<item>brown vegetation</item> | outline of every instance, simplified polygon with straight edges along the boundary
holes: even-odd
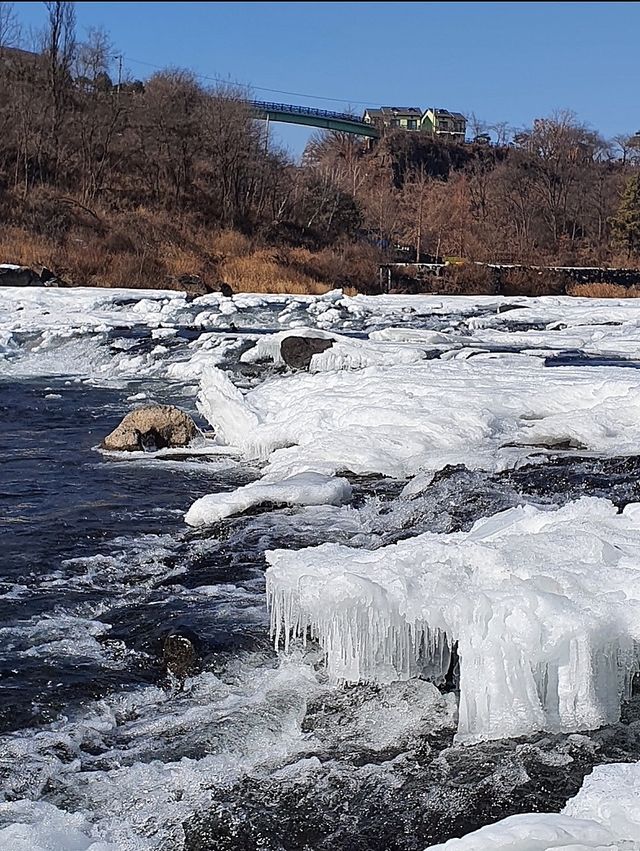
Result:
[[[627,287],[618,284],[600,283],[593,283],[589,284],[574,284],[568,285],[566,291],[568,295],[579,297],[598,298],[636,298],[640,297],[640,288],[635,286]]]
[[[565,294],[567,286],[567,278],[561,274],[552,270],[529,268],[516,268],[504,270],[501,276],[500,292],[505,295],[514,296],[522,295],[535,296],[560,295]]]
[[[114,49],[104,31],[92,29],[83,44],[76,41],[73,3],[47,2],[48,27],[32,51],[23,51],[11,5],[0,1],[4,26],[0,35],[0,260],[48,266],[75,285],[180,286],[180,276],[198,276],[205,291],[226,281],[236,290],[319,292],[332,287],[375,291],[378,263],[394,259],[394,245],[403,244],[411,258],[456,256],[468,261],[433,280],[417,281],[425,291],[493,293],[496,279],[473,261],[539,265],[634,265],[640,258],[640,137],[620,138],[610,144],[566,111],[538,121],[508,142],[507,126],[500,124],[495,145],[451,143],[424,133],[390,132],[374,145],[347,134],[319,132],[311,140],[300,165],[269,143],[262,124],[252,118],[246,102],[249,93],[224,86],[206,88],[188,71],[172,69],[156,73],[144,82],[127,79],[115,85],[110,75]],[[556,275],[519,269],[502,281],[505,293],[544,294],[564,291]]]

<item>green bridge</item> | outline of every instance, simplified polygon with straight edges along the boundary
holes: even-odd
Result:
[[[378,129],[353,115],[287,104],[256,101],[247,101],[254,117],[264,120],[311,126],[319,128],[373,138],[379,138],[380,134]]]

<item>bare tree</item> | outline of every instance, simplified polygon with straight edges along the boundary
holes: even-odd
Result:
[[[405,227],[405,237],[411,240],[415,247],[415,262],[420,262],[424,234],[425,210],[430,184],[433,183],[433,179],[429,178],[424,167],[420,166],[409,173],[402,188],[400,199],[400,204],[402,220]]]
[[[464,117],[466,117],[467,126],[471,134],[474,139],[481,135],[486,133],[490,128],[489,124],[480,118],[473,111]]]
[[[52,148],[52,169],[54,182],[58,177],[62,144],[62,129],[73,83],[72,74],[76,46],[75,29],[75,8],[73,2],[54,1],[45,3],[48,14],[48,25],[44,35],[44,53],[47,59],[48,72],[47,77],[51,119],[50,140]]]
[[[487,128],[494,133],[496,145],[501,146],[507,145],[513,136],[514,130],[506,121],[500,121],[492,124]]]
[[[634,134],[619,134],[612,139],[613,151],[621,161],[623,165],[632,164],[640,161],[640,131]]]
[[[365,147],[361,139],[349,133],[320,131],[311,137],[304,151],[302,160],[303,166],[327,166],[334,170],[334,174],[342,189],[355,197],[359,189],[363,185],[365,178],[365,169],[364,165]]]
[[[83,82],[91,88],[109,89],[112,85],[109,75],[114,55],[113,45],[107,32],[102,28],[90,27],[87,32],[86,40],[78,44],[75,59],[76,83]]]
[[[4,47],[14,47],[18,45],[21,37],[21,28],[15,12],[13,3],[4,2],[0,2],[0,50]]]

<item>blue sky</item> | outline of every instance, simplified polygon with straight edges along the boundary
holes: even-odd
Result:
[[[187,67],[202,75],[253,85],[255,98],[341,110],[350,106],[359,111],[366,105],[436,106],[476,115],[489,122],[504,121],[515,127],[525,127],[535,118],[566,108],[574,110],[579,118],[608,137],[640,130],[640,99],[638,83],[638,35],[640,31],[640,2],[435,3],[265,2],[206,3],[178,2],[84,2],[76,4],[79,36],[91,25],[106,27],[132,76],[144,79],[158,66]],[[310,132],[306,128],[272,125],[277,138],[296,155],[301,152]],[[46,14],[43,3],[14,3],[19,18],[27,28],[44,26]]]

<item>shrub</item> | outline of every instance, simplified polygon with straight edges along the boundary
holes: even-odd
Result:
[[[602,283],[592,283],[580,284],[579,283],[567,285],[567,294],[576,297],[601,298],[636,298],[640,296],[640,291],[634,287],[626,287],[618,284]]]
[[[561,273],[550,270],[522,267],[515,267],[502,270],[500,274],[501,280],[500,292],[505,295],[514,296],[535,296],[560,295],[565,293],[568,280],[566,276]]]
[[[439,278],[429,282],[429,286],[443,294],[483,295],[494,294],[496,290],[493,271],[489,267],[470,263],[464,263],[448,266],[443,269]]]

